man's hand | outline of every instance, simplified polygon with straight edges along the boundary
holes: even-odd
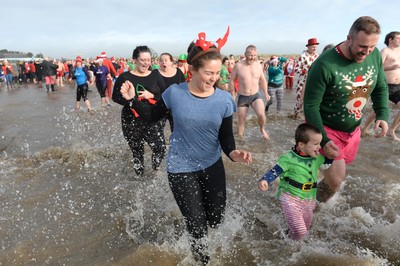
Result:
[[[339,155],[339,149],[336,145],[331,139],[329,142],[324,145],[323,149],[325,156],[331,159],[333,159]]]
[[[384,137],[386,134],[388,130],[388,125],[386,121],[382,120],[377,120],[375,123],[374,129],[376,132],[379,128],[381,129],[380,132],[376,133],[375,136],[377,138]]]

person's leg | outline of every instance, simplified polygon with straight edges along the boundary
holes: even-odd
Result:
[[[245,127],[246,117],[248,109],[248,107],[238,107],[238,135],[239,137],[243,137],[244,135],[244,131]]]
[[[313,214],[314,210],[316,206],[316,200],[314,199],[311,199],[307,200],[302,200],[303,216],[303,218],[308,232],[310,229],[312,224]]]
[[[132,118],[127,118],[122,116],[121,121],[123,134],[128,143],[133,155],[133,164],[134,170],[137,175],[142,175],[144,171],[144,150],[143,127],[135,120],[130,119]]]
[[[289,79],[290,83],[289,81],[289,89],[292,90],[293,89],[294,81],[294,76],[291,76]]]
[[[92,108],[90,102],[87,97],[88,91],[89,88],[87,83],[84,84],[80,86],[82,86],[82,97],[84,101],[85,105],[86,104],[88,111],[92,111]]]
[[[280,112],[282,108],[283,92],[283,88],[281,87],[282,88],[278,88],[276,92],[277,109],[278,112]]]
[[[339,149],[339,154],[335,159],[332,164],[328,169],[324,171],[324,178],[318,183],[317,194],[317,200],[321,202],[325,202],[331,198],[340,188],[341,185],[345,178],[346,172],[346,164],[352,163],[356,157],[359,145],[361,138],[361,130],[359,126],[351,133],[334,130],[328,127],[324,126],[325,131],[329,139],[334,142]],[[323,154],[323,150],[321,149],[321,150]]]
[[[105,101],[106,97],[105,96],[106,84],[103,84],[99,82],[96,82],[96,87],[100,96],[101,100],[101,105],[102,107],[106,105],[106,99]]]
[[[54,76],[50,76],[49,78],[50,82],[50,85],[51,89],[53,92],[56,91],[54,83],[55,83]]]
[[[202,190],[201,183],[199,179],[199,172],[192,173],[176,173],[178,174],[168,173],[169,185],[178,206],[185,220],[189,234],[195,238],[201,238],[207,235],[207,224],[203,201],[203,195]]]
[[[270,100],[268,101],[267,102],[265,106],[265,112],[267,113],[269,111],[269,107],[275,102],[276,95],[275,97],[276,92],[276,88],[274,88],[268,87],[268,93],[270,96]]]
[[[400,84],[392,85],[394,84],[388,84],[389,88],[389,100],[395,104],[397,108],[400,108]],[[390,126],[386,135],[392,137],[394,140],[399,141],[400,141],[400,139],[396,136],[395,132],[398,127],[399,127],[400,123],[400,110],[395,117],[394,117],[392,125]]]
[[[297,118],[298,118],[299,115],[302,108],[302,93],[303,87],[305,83],[304,76],[300,77],[297,83],[296,90],[296,101],[294,109],[294,117]]]
[[[144,139],[149,145],[152,151],[152,169],[156,171],[159,167],[165,155],[166,148],[163,127],[160,122],[153,123],[143,122],[147,124],[146,127],[144,135]]]
[[[364,137],[364,135],[368,135],[369,134],[368,131],[371,125],[375,120],[376,119],[376,115],[374,111],[373,113],[370,114],[365,121],[363,126],[361,130],[361,133]]]
[[[191,237],[190,240],[191,250],[196,260],[206,264],[210,258],[207,254],[207,242],[205,238],[207,234],[207,223],[206,214],[204,209],[202,187],[199,177],[200,171],[196,172],[190,173],[176,173],[178,174],[168,173],[169,185],[178,206],[184,218],[187,229]]]
[[[280,196],[280,201],[283,213],[289,229],[288,234],[291,239],[295,240],[299,240],[303,238],[308,232],[307,227],[303,218],[303,212],[302,208],[301,203],[298,197],[291,196],[289,193],[284,193],[282,192]]]
[[[387,136],[389,136],[393,138],[394,140],[399,141],[400,141],[400,138],[397,137],[395,133],[396,129],[399,127],[400,123],[400,111],[398,111],[397,115],[394,117],[392,125],[389,128],[388,133],[387,131]],[[398,108],[400,108],[400,101],[397,105]]]
[[[264,108],[264,104],[262,99],[260,98],[258,99],[256,99],[251,105],[256,114],[258,118],[258,122],[261,134],[262,134],[264,140],[268,140],[269,138],[269,136],[265,129],[266,119]]]
[[[337,160],[333,161],[332,165],[324,172],[324,178],[318,183],[317,194],[317,200],[320,202],[325,202],[329,200],[339,189],[341,185],[345,178],[346,169],[346,165],[344,159],[340,159],[342,160]]]
[[[223,219],[225,210],[226,202],[226,182],[225,171],[222,159],[221,157],[217,162],[210,167],[204,170],[200,180],[202,187],[203,199],[204,203],[204,207],[207,219],[207,222],[210,227],[215,227],[221,223]]]
[[[45,81],[47,92],[49,92],[50,88],[50,77],[49,76],[45,76]]]
[[[107,79],[106,93],[105,94],[107,98],[112,98],[112,93],[113,83],[112,79]]]

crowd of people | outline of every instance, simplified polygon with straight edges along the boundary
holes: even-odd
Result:
[[[191,240],[191,249],[196,259],[205,264],[209,261],[206,237],[208,227],[217,227],[223,220],[226,201],[226,183],[222,152],[232,161],[250,164],[252,160],[251,152],[236,148],[233,126],[234,113],[237,113],[237,137],[244,137],[246,118],[250,106],[254,110],[262,139],[267,141],[270,137],[266,130],[266,118],[275,102],[278,113],[282,109],[283,93],[284,89],[296,91],[296,103],[293,107],[293,118],[303,120],[295,131],[295,145],[291,150],[279,157],[277,164],[262,177],[259,183],[260,190],[267,190],[271,182],[280,177],[278,195],[288,227],[287,235],[297,241],[306,236],[310,229],[314,209],[317,202],[326,202],[338,191],[346,176],[346,165],[355,160],[361,136],[361,113],[371,97],[374,110],[362,131],[366,134],[371,123],[375,121],[376,137],[390,136],[393,140],[400,141],[395,132],[400,123],[400,111],[395,118],[389,132],[387,123],[389,116],[389,100],[399,107],[400,97],[400,32],[390,32],[384,40],[388,47],[379,52],[376,47],[381,33],[379,24],[375,19],[365,16],[357,19],[351,27],[346,40],[336,45],[327,45],[321,54],[316,53],[319,43],[316,37],[308,39],[305,49],[298,58],[286,58],[274,55],[267,59],[259,57],[255,45],[248,45],[239,59],[234,56],[224,57],[220,51],[229,37],[229,26],[225,36],[214,42],[207,41],[205,33],[201,32],[195,42],[190,43],[187,52],[174,59],[172,55],[165,52],[159,57],[153,55],[151,49],[144,45],[135,47],[131,60],[108,58],[104,51],[94,59],[84,60],[80,57],[64,62],[59,62],[45,58],[40,62],[18,63],[18,81],[36,83],[45,81],[47,92],[56,91],[55,87],[73,82],[77,85],[76,110],[80,109],[80,99],[84,101],[88,110],[93,110],[86,94],[90,85],[95,84],[101,99],[102,106],[109,106],[111,99],[122,106],[121,117],[122,132],[132,152],[134,170],[139,177],[145,172],[144,143],[148,144],[152,151],[151,167],[157,171],[167,151],[164,133],[165,122],[169,120],[171,133],[166,165],[170,187],[180,211],[184,217]],[[3,62],[1,77],[10,89],[13,85],[11,78],[15,73],[10,63]],[[323,179],[318,183],[318,168],[324,167]]]

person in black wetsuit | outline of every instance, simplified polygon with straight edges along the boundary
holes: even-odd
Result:
[[[113,101],[123,106],[121,117],[122,128],[123,134],[129,145],[133,155],[134,169],[137,175],[142,175],[144,171],[144,143],[147,142],[151,148],[152,152],[152,169],[157,171],[165,155],[166,147],[162,124],[159,122],[149,122],[140,117],[137,112],[129,107],[129,102],[123,98],[120,91],[122,85],[127,81],[131,82],[137,91],[142,91],[141,99],[144,104],[151,105],[155,104],[160,98],[165,89],[165,84],[158,70],[151,71],[151,50],[146,46],[138,46],[134,49],[132,57],[136,65],[134,69],[130,71],[122,73],[117,79],[115,83],[112,97]]]

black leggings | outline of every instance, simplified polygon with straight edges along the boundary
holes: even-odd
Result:
[[[88,90],[89,88],[87,83],[85,83],[81,85],[77,85],[77,94],[76,99],[78,103],[81,99],[82,97],[83,101],[86,101],[87,100],[87,96]]]
[[[123,134],[129,145],[133,155],[134,168],[135,172],[139,175],[143,174],[144,168],[144,142],[146,141],[149,145],[152,151],[152,167],[155,171],[159,167],[164,157],[166,148],[165,143],[163,128],[160,122],[147,122],[139,118],[137,119],[133,119],[129,117],[122,116],[122,128]]]
[[[175,199],[185,220],[189,232],[191,236],[198,239],[207,235],[207,226],[214,227],[221,223],[223,218],[226,204],[226,186],[225,171],[222,159],[221,157],[217,162],[204,170],[187,173],[168,173],[169,184]]]
[[[107,82],[106,81],[104,82],[96,82],[96,86],[101,98],[107,97],[106,96],[105,94],[107,86]]]

